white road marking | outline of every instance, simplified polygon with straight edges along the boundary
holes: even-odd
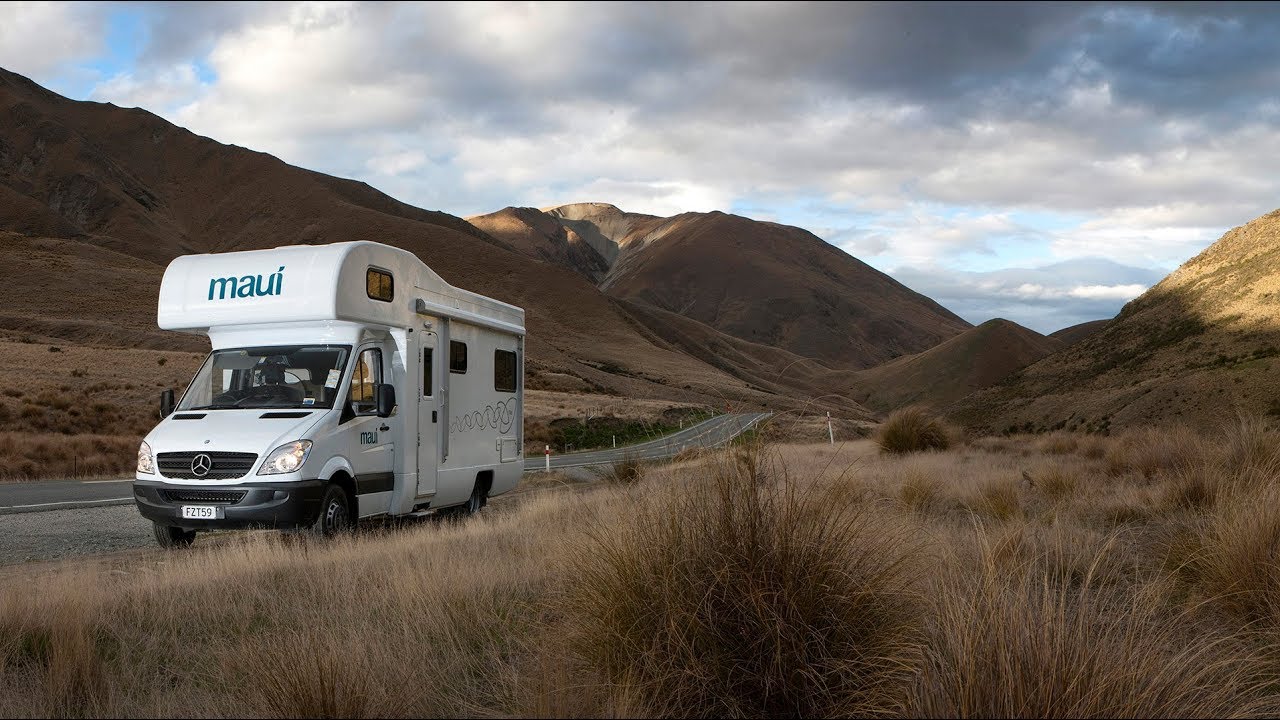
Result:
[[[131,497],[117,498],[94,500],[79,500],[32,504],[4,506],[0,506],[0,510],[9,509],[42,507],[58,505],[73,504],[87,505],[99,503],[118,502],[134,499]]]

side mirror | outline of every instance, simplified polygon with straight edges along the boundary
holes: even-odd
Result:
[[[167,389],[161,392],[160,401],[160,409],[161,419],[167,418],[173,412],[174,406],[174,391],[171,389]]]
[[[396,403],[395,393],[393,385],[384,383],[377,386],[376,397],[376,406],[377,416],[383,418],[390,417],[395,409]]]

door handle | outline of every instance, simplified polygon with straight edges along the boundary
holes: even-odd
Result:
[[[431,422],[433,423],[437,423],[437,411],[433,410],[431,416]]]

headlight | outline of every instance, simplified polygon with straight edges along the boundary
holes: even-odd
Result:
[[[145,441],[141,443],[138,451],[137,466],[137,472],[141,474],[154,474],[155,468],[151,449]]]
[[[272,451],[263,463],[257,474],[262,475],[290,473],[300,469],[305,462],[312,446],[312,442],[308,440],[299,440],[279,447]]]

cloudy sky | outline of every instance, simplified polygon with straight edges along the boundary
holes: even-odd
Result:
[[[675,4],[248,4],[19,3],[5,6],[0,31],[0,64],[67,96],[145,108],[203,135],[274,154],[292,164],[362,180],[411,204],[465,216],[512,206],[601,201],[652,214],[720,210],[802,226],[976,322],[1000,315],[1045,332],[1116,313],[1123,304],[1234,226],[1280,206],[1280,8],[1263,4]]]

